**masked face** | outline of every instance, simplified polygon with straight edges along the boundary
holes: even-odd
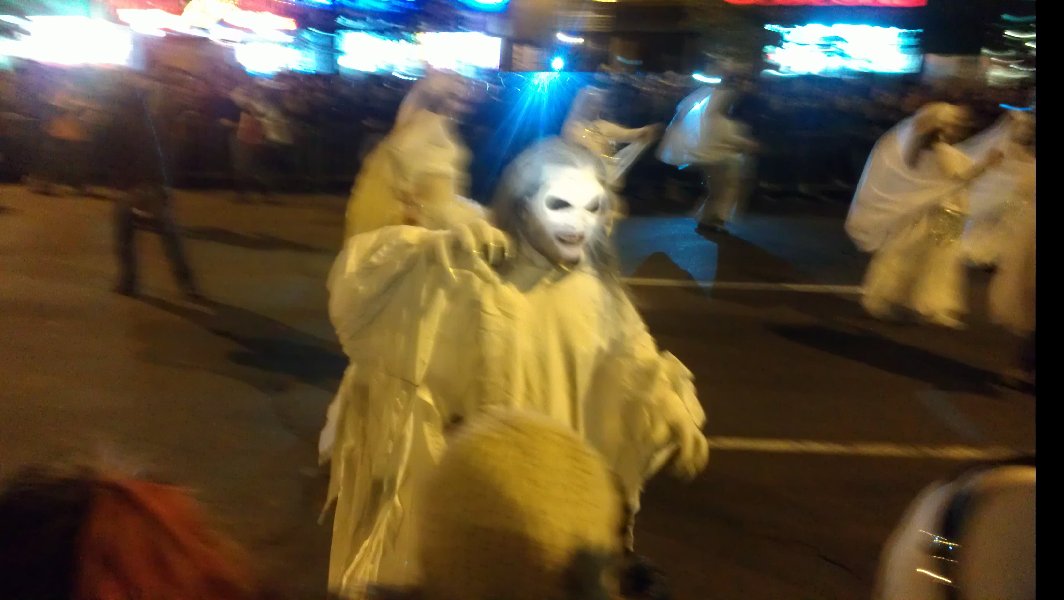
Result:
[[[592,170],[569,167],[553,167],[546,170],[546,183],[528,203],[528,211],[526,215],[526,236],[529,243],[535,250],[553,262],[571,267],[584,259],[588,243],[596,235],[601,235],[599,230],[604,224],[608,207],[606,191]]]

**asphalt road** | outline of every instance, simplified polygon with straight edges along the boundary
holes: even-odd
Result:
[[[880,323],[865,317],[854,300],[865,260],[846,241],[837,212],[798,204],[785,211],[763,207],[739,223],[732,235],[699,236],[689,218],[637,216],[617,231],[625,273],[653,334],[695,372],[713,449],[708,470],[691,484],[660,477],[647,490],[637,532],[637,549],[666,570],[678,600],[816,600],[869,598],[879,549],[906,505],[924,485],[975,460],[1009,452],[1034,452],[1035,397],[999,385],[997,375],[1012,359],[1016,341],[984,323],[984,274],[974,274],[972,326],[963,331]],[[203,308],[180,300],[155,236],[141,235],[144,299],[133,300],[110,293],[115,275],[109,200],[41,197],[10,185],[0,188],[0,437],[0,477],[30,463],[60,460],[88,461],[151,473],[191,486],[258,558],[262,569],[295,599],[323,596],[330,530],[317,522],[326,483],[316,467],[316,438],[345,362],[326,319],[324,277],[340,240],[344,198],[287,195],[275,204],[239,205],[226,194],[182,192],[177,205],[193,266],[212,304]]]

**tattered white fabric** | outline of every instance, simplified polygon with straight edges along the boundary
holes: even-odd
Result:
[[[346,237],[391,225],[414,224],[432,228],[441,228],[482,217],[486,213],[479,204],[467,199],[469,153],[453,130],[453,126],[448,118],[425,109],[420,109],[406,115],[366,158],[352,189],[346,212]],[[440,188],[438,195],[418,193],[418,185],[432,176],[450,184]]]
[[[989,286],[988,303],[991,320],[1019,335],[1027,335],[1034,331],[1036,322],[1036,204],[1032,202],[1021,207],[1006,221],[997,268]]]
[[[1010,112],[1003,116],[994,126],[958,146],[977,161],[993,150],[1000,150],[1004,155],[1003,160],[972,183],[969,193],[969,218],[963,238],[965,256],[970,263],[982,266],[997,265],[1018,225],[1017,218],[1034,201],[1036,166],[1035,157],[1025,145],[1013,140],[1019,129],[1034,127],[1030,116],[1022,113]]]
[[[877,142],[870,155],[859,183],[845,223],[845,231],[862,251],[874,252],[902,227],[935,206],[943,204],[969,184],[954,172],[947,172],[933,152],[927,150],[920,152],[913,166],[904,159],[921,132],[924,122],[937,117],[934,105],[930,105],[917,114],[904,120],[889,131]]]
[[[447,243],[451,234],[414,227],[390,227],[351,238],[330,274],[330,315],[350,362],[322,437],[321,450],[332,462],[329,497],[336,505],[329,580],[332,591],[356,591],[363,583],[410,584],[419,578],[415,559],[418,543],[413,508],[422,478],[437,464],[445,445],[447,427],[492,406],[516,407],[543,414],[572,429],[597,449],[620,480],[629,504],[636,509],[642,484],[666,463],[676,448],[675,431],[701,428],[705,416],[696,398],[691,373],[671,354],[660,352],[628,297],[587,267],[568,271],[526,260],[515,260],[499,273],[478,255],[462,252]]]
[[[735,100],[737,92],[727,88],[704,87],[694,92],[680,102],[675,115],[667,129],[658,150],[658,158],[667,164],[682,167],[690,165],[707,165],[729,160],[748,152],[755,143],[751,138],[748,127],[739,121],[729,118],[726,113]]]

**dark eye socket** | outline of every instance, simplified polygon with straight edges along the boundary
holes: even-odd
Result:
[[[559,198],[550,198],[547,202],[548,209],[553,210],[560,210],[568,208],[572,206],[569,202]]]

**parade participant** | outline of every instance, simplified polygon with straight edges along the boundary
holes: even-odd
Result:
[[[579,146],[550,138],[523,152],[505,171],[491,209],[496,228],[481,220],[441,232],[418,227],[390,227],[351,238],[330,274],[330,314],[349,363],[320,440],[321,457],[332,462],[329,502],[335,504],[329,588],[343,592],[369,582],[401,584],[417,581],[417,488],[437,463],[451,431],[489,406],[515,407],[543,414],[574,430],[602,455],[620,483],[630,514],[637,512],[642,484],[670,461],[677,474],[692,477],[704,467],[709,449],[701,428],[705,415],[697,400],[691,374],[673,355],[659,350],[618,279],[608,237],[612,203],[601,161]]]
[[[352,189],[347,209],[345,239],[353,235],[391,225],[417,225],[432,228],[441,228],[482,216],[484,212],[480,206],[467,198],[469,153],[456,130],[456,124],[470,108],[468,82],[456,73],[433,71],[415,85],[400,106],[393,130],[367,155]]]
[[[751,136],[749,125],[736,117],[734,110],[748,92],[749,81],[736,75],[727,75],[719,86],[703,88],[694,92],[681,102],[659,148],[658,156],[661,161],[682,168],[696,166],[703,171],[706,190],[697,213],[698,228],[723,233],[728,223],[732,221],[750,193],[754,159],[752,155],[759,150],[759,145]]]
[[[964,260],[960,240],[969,207],[969,186],[986,170],[1001,160],[1000,150],[991,150],[983,157],[973,158],[954,145],[964,139],[971,119],[966,108],[946,103],[933,103],[923,107],[912,117],[901,122],[879,140],[872,152],[858,187],[845,224],[847,233],[861,250],[874,253],[864,279],[862,304],[869,313],[878,318],[895,318],[908,311],[931,323],[955,328],[964,326],[962,320],[967,311],[967,286]]]
[[[659,134],[662,128],[656,124],[633,129],[623,127],[607,119],[609,100],[606,90],[595,86],[587,86],[580,91],[574,100],[562,129],[562,137],[587,149],[604,161],[607,169],[607,182],[613,190],[621,190],[624,186],[624,175]]]
[[[1026,231],[1021,233],[1016,230],[1022,228],[1023,214],[1034,201],[1036,164],[1035,153],[1035,124],[1033,114],[1025,111],[1009,110],[988,130],[961,143],[959,147],[971,156],[982,156],[994,149],[999,149],[1003,155],[1002,161],[989,170],[972,185],[970,193],[970,214],[962,240],[966,260],[973,266],[991,268],[998,264],[1002,253],[1014,235],[1026,235]]]

